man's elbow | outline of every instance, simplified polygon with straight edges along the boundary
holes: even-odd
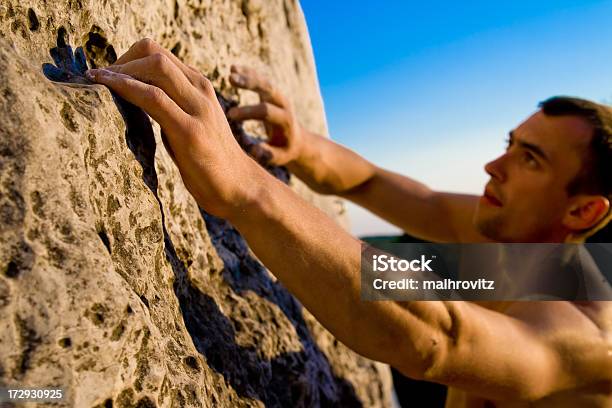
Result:
[[[397,335],[397,341],[391,364],[404,375],[412,379],[439,382],[440,378],[446,374],[450,349],[457,344],[455,337],[456,332],[444,329],[451,325],[451,315],[446,307],[437,310],[438,317],[432,321],[423,325],[418,331],[411,327],[412,334],[400,331]],[[404,307],[415,312],[423,307],[421,302],[408,302]],[[425,302],[427,308],[432,308],[430,302]]]
[[[515,378],[509,381],[501,387],[496,387],[490,390],[483,381],[480,386],[473,382],[471,376],[463,377],[461,373],[464,369],[457,371],[452,369],[450,362],[453,345],[445,340],[437,340],[437,345],[420,354],[418,359],[411,358],[391,364],[404,375],[415,380],[437,383],[462,389],[483,397],[517,403],[534,403],[543,399],[552,394],[554,387],[544,378],[539,380],[531,377],[527,372],[523,378]]]
[[[430,343],[429,347],[412,348],[411,350],[402,349],[398,348],[398,352],[394,360],[391,365],[407,377],[417,380],[436,382],[440,382],[440,379],[443,375],[447,350],[446,341],[441,337],[435,335],[429,337],[427,342]]]
[[[404,335],[404,339],[412,337],[412,341],[402,342],[403,346],[398,348],[399,352],[393,366],[406,376],[414,379],[442,383],[454,374],[450,371],[450,359],[456,359],[458,354],[468,346],[463,321],[464,319],[461,306],[454,302],[407,302],[403,307],[418,313],[424,306],[429,312],[431,319],[426,328],[417,335],[408,336]],[[434,304],[436,305],[435,312],[431,309]]]

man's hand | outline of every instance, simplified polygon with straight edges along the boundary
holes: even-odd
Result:
[[[285,165],[295,160],[299,157],[304,140],[303,131],[296,118],[289,102],[286,97],[279,92],[262,76],[250,68],[239,66],[231,66],[230,82],[235,86],[257,92],[260,98],[260,104],[232,108],[228,113],[229,118],[237,121],[252,120],[260,120],[264,123],[268,137],[268,143],[261,144],[273,155],[269,163],[275,165]]]
[[[473,213],[478,200],[477,196],[435,192],[416,180],[379,168],[351,150],[300,126],[288,100],[267,80],[250,68],[233,66],[230,80],[235,86],[257,92],[260,97],[260,104],[232,108],[228,113],[228,118],[236,120],[261,120],[266,125],[269,141],[262,146],[272,154],[271,164],[286,165],[289,170],[315,191],[322,194],[334,194],[354,202],[416,237],[437,242],[487,242],[486,238],[480,235],[472,223]]]
[[[232,212],[241,212],[249,203],[257,183],[256,178],[261,172],[256,164],[244,154],[232,134],[228,123],[215,95],[215,91],[210,81],[196,70],[184,64],[173,55],[148,38],[136,43],[111,66],[104,69],[89,70],[86,75],[90,80],[107,86],[123,98],[141,108],[159,123],[166,137],[167,146],[177,165],[186,187],[204,209],[215,215],[227,218]],[[252,178],[250,182],[245,182],[245,174]]]

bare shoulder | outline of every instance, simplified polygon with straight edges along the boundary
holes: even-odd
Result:
[[[571,302],[566,301],[533,301],[529,302],[511,302],[505,304],[503,313],[520,320],[530,325],[553,335],[557,332],[579,331],[589,336],[598,334],[603,335],[607,333],[612,335],[612,302],[600,301]]]
[[[612,385],[612,302],[574,302],[560,301],[558,302],[517,302],[508,306],[504,313],[526,323],[550,348],[558,360],[560,368],[568,376],[562,380],[568,387],[577,388],[599,384],[603,390],[609,392]]]

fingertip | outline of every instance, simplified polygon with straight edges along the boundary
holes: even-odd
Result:
[[[273,154],[273,148],[268,142],[262,141],[257,145],[261,148],[271,154]]]
[[[230,82],[237,86],[244,87],[246,84],[246,79],[244,76],[237,73],[232,73],[230,76]]]
[[[111,75],[114,74],[110,71],[105,69],[90,69],[85,72],[85,74],[86,78],[94,82],[102,82]]]
[[[237,111],[236,107],[231,107],[227,112],[226,116],[230,119],[235,119],[236,113]]]
[[[232,64],[230,68],[230,71],[233,73],[238,73],[243,70],[243,66],[238,64]]]
[[[91,81],[96,81],[97,73],[98,70],[96,69],[88,69],[85,73],[85,77]]]

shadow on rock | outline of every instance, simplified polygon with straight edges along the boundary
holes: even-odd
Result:
[[[214,368],[223,374],[227,381],[242,395],[262,400],[268,406],[295,406],[299,407],[322,406],[362,406],[352,385],[333,374],[327,358],[317,346],[303,317],[301,304],[293,297],[283,285],[273,280],[263,265],[250,254],[247,243],[237,230],[227,221],[209,214],[201,209],[201,213],[214,246],[224,265],[224,278],[235,293],[241,294],[245,291],[250,291],[278,306],[294,327],[303,350],[298,353],[285,353],[270,361],[259,361],[256,365],[252,363],[257,350],[237,347],[234,341],[211,344],[209,335],[199,332],[198,328],[207,330],[218,325],[225,326],[233,333],[233,325],[220,312],[212,299],[207,299],[208,304],[199,305],[206,313],[190,312],[191,319],[187,324],[189,330],[197,332],[196,337],[207,341],[197,344],[198,350],[203,353]],[[259,146],[259,140],[247,134],[240,123],[229,121],[234,135],[244,150],[273,175],[285,183],[289,182],[290,175],[286,168],[269,165],[270,154]],[[235,103],[218,94],[219,102],[226,113]],[[202,323],[201,318],[215,318],[219,321]],[[252,388],[253,383],[262,385],[254,395]],[[192,302],[185,307],[193,307],[196,303]],[[219,330],[225,334],[229,331]]]
[[[351,384],[344,380],[333,376],[328,362],[311,338],[301,337],[303,350],[299,352],[284,353],[268,361],[258,356],[256,347],[246,347],[236,344],[234,324],[220,310],[213,298],[189,285],[187,295],[180,298],[186,324],[198,351],[204,355],[210,367],[219,372],[239,395],[260,400],[268,407],[361,407],[360,403]]]
[[[166,258],[171,265],[176,279],[174,288],[187,329],[198,351],[203,354],[211,368],[222,374],[227,382],[240,396],[258,399],[268,407],[285,406],[302,407],[335,406],[349,407],[361,405],[351,384],[333,375],[329,361],[316,345],[303,318],[301,306],[283,286],[272,281],[265,268],[250,255],[245,241],[227,221],[209,215],[201,211],[214,244],[225,265],[224,276],[233,291],[239,295],[245,290],[250,290],[278,306],[293,324],[301,342],[303,351],[296,353],[284,353],[270,361],[260,358],[255,347],[244,347],[236,344],[234,324],[220,310],[214,299],[193,286],[189,280],[187,270],[176,251],[167,229],[162,208],[162,219]],[[155,142],[149,118],[143,111],[117,97],[115,100],[126,123],[126,138],[128,146],[143,169],[143,180],[155,196],[161,208],[162,204],[157,194],[158,181],[154,166]],[[278,173],[285,174],[281,168]]]
[[[273,282],[264,267],[249,255],[246,243],[236,230],[225,221],[202,212],[215,246],[226,266],[224,275],[233,291],[239,295],[245,290],[250,290],[278,306],[293,324],[301,342],[303,351],[294,353],[284,353],[270,361],[259,357],[256,347],[244,347],[236,343],[234,323],[222,313],[214,299],[191,284],[187,270],[176,251],[167,229],[162,209],[162,220],[166,259],[172,267],[175,277],[175,291],[187,329],[197,349],[205,358],[210,367],[222,375],[230,386],[241,396],[260,400],[268,407],[292,406],[297,407],[337,406],[348,407],[361,405],[351,384],[333,375],[330,364],[325,356],[317,347],[302,316],[301,306],[282,285]],[[162,204],[157,194],[158,181],[154,166],[155,142],[153,131],[148,116],[141,110],[115,96],[115,100],[126,123],[126,139],[128,146],[143,169],[143,180],[156,198],[161,208]]]

